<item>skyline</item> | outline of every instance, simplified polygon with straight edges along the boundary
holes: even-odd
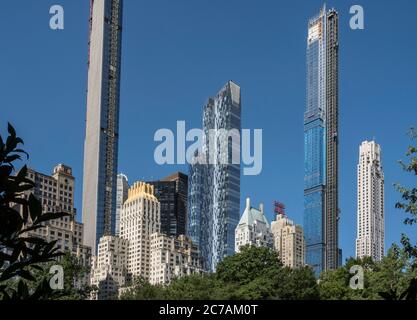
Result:
[[[248,68],[253,72],[238,71],[238,64],[232,64],[231,70],[227,68],[218,75],[208,72],[213,79],[202,81],[205,74],[199,75],[194,74],[192,68],[187,69],[183,79],[172,85],[175,89],[167,85],[164,89],[164,95],[159,95],[161,87],[159,75],[164,75],[173,82],[177,74],[158,69],[156,73],[149,73],[145,61],[138,65],[130,54],[127,54],[128,62],[124,61],[122,69],[121,136],[121,164],[118,171],[126,173],[132,182],[139,179],[143,180],[158,179],[178,170],[188,172],[184,167],[171,166],[163,167],[156,166],[153,162],[153,149],[155,145],[152,139],[155,128],[165,127],[174,128],[177,120],[185,119],[195,127],[200,127],[201,112],[204,100],[215,92],[226,81],[231,78],[241,84],[243,97],[243,107],[246,113],[243,117],[244,127],[264,129],[264,164],[263,173],[258,177],[242,177],[242,183],[241,204],[247,196],[251,197],[255,203],[263,202],[270,221],[273,215],[272,201],[276,199],[287,204],[288,214],[298,223],[302,223],[302,206],[303,163],[302,150],[303,146],[302,139],[302,117],[305,104],[303,97],[305,96],[305,65],[304,61],[305,49],[305,31],[308,19],[315,13],[322,3],[304,5],[309,8],[301,16],[303,23],[299,25],[294,24],[297,36],[288,41],[289,47],[293,46],[299,49],[290,52],[298,64],[295,74],[284,71],[286,83],[280,78],[273,82],[262,82],[266,87],[260,88],[255,84],[265,76],[270,77],[272,72],[267,70],[266,65],[259,64],[264,68],[258,72],[256,63]],[[349,35],[354,39],[349,42],[343,41],[342,60],[340,64],[341,88],[341,110],[342,114],[341,127],[341,178],[340,186],[342,190],[341,194],[341,246],[344,251],[344,259],[348,256],[354,256],[354,239],[356,235],[356,177],[357,149],[361,141],[376,135],[377,141],[381,145],[383,154],[383,161],[387,178],[386,188],[389,193],[386,198],[387,238],[387,248],[394,241],[399,242],[399,234],[396,230],[406,231],[407,228],[395,228],[402,224],[400,212],[394,209],[394,204],[400,197],[391,186],[393,182],[399,181],[405,184],[411,180],[401,173],[401,169],[394,161],[404,157],[404,154],[409,142],[405,132],[412,123],[415,108],[410,101],[416,97],[415,92],[411,93],[411,88],[415,83],[415,76],[401,90],[397,88],[406,82],[405,79],[409,73],[401,73],[401,81],[395,83],[400,77],[393,79],[388,83],[396,87],[399,95],[403,94],[410,102],[404,105],[404,110],[413,111],[409,116],[399,120],[395,127],[397,131],[390,136],[384,132],[389,125],[394,126],[391,120],[398,111],[398,107],[393,108],[388,106],[390,98],[384,95],[378,101],[387,103],[384,111],[388,112],[385,118],[377,114],[373,115],[360,108],[373,98],[371,92],[383,94],[379,87],[371,81],[364,75],[364,79],[357,79],[351,75],[358,72],[357,65],[351,63],[347,64],[347,52],[353,53],[346,48],[359,37],[364,41],[369,41],[369,36],[365,37],[369,27],[373,31],[371,21],[367,17],[372,17],[371,9],[366,6],[367,1],[363,1],[366,17],[365,31],[357,31],[347,30],[349,18],[347,6],[338,6],[336,0],[334,5],[342,16],[343,37]],[[76,62],[66,55],[67,60],[77,65],[77,69],[82,72],[74,72],[67,68],[65,74],[72,75],[72,81],[80,82],[78,86],[68,87],[61,82],[52,86],[57,90],[51,94],[49,90],[39,87],[36,97],[39,104],[44,101],[48,107],[44,110],[38,110],[38,115],[32,115],[19,121],[17,110],[27,112],[36,103],[30,102],[25,105],[19,105],[25,98],[13,94],[15,88],[11,86],[11,91],[5,92],[6,104],[14,107],[17,101],[16,111],[6,109],[6,117],[3,121],[10,121],[25,140],[27,151],[31,154],[30,163],[34,169],[47,173],[53,165],[62,162],[74,168],[76,179],[76,209],[81,210],[80,197],[82,186],[82,176],[80,168],[80,146],[83,140],[84,128],[81,128],[85,117],[85,83],[79,80],[86,78],[85,58],[86,52],[80,52],[86,47],[87,39],[85,34],[79,32],[75,37],[81,49],[75,50],[82,53],[81,56],[76,55]],[[70,128],[69,124],[64,123],[59,126],[69,133],[69,137],[75,134],[74,142],[64,134],[60,136],[68,143],[63,143],[63,147],[57,146],[57,137],[44,134],[52,131],[47,128],[24,128],[25,121],[33,118],[42,123],[42,117],[49,113],[54,114],[53,110],[61,106],[70,105],[74,100],[83,102],[77,106],[77,113],[67,115],[72,121],[72,125],[78,128],[79,132]],[[45,82],[38,80],[40,84],[48,83],[48,79],[52,79],[57,67],[64,68],[63,63],[57,59],[52,52],[45,56],[47,60],[52,57],[51,61],[44,61],[43,67],[50,65],[52,73],[36,74],[37,79],[42,76]],[[290,97],[289,101],[298,101],[294,113],[283,114],[278,110],[272,114],[276,117],[271,117],[271,110],[275,110],[272,106],[281,105],[279,95]],[[42,28],[47,42],[52,40],[58,42],[60,37],[66,38],[69,33],[73,36],[75,26],[71,25],[71,20],[67,18],[66,29],[60,33],[54,33],[46,28]],[[268,62],[273,66],[272,71],[277,71],[281,68],[286,69],[284,65],[279,62],[279,56],[273,56],[263,52],[257,54],[269,58]],[[45,152],[44,146],[35,142],[46,136],[53,142],[54,151]],[[140,119],[139,117],[145,109],[151,117],[157,115],[162,119],[154,124],[145,124],[146,117]],[[130,42],[135,36],[135,27],[127,31],[128,36],[124,38],[124,50],[128,51],[131,46]],[[168,52],[163,53],[167,60],[172,59],[171,62],[178,60],[180,64],[185,62],[174,49],[174,57],[170,56]],[[125,22],[127,26],[134,25],[135,21],[132,17],[131,10],[126,9]],[[407,70],[412,70],[407,59],[402,55],[403,60],[397,59],[397,67],[401,65],[404,72],[406,64]],[[70,87],[68,94],[73,94],[77,98],[61,102],[60,95]],[[407,44],[408,51],[404,50],[404,55],[411,57],[416,51],[415,46]],[[65,1],[61,1],[67,13],[78,6]],[[385,75],[375,68],[375,74],[369,78],[376,80],[376,84],[381,81],[378,77]],[[164,114],[151,108],[162,110],[176,109],[179,115],[172,115],[169,111]],[[358,63],[363,67],[366,62],[372,67],[372,59],[358,59]],[[361,94],[360,86],[368,83],[369,94]],[[15,69],[5,65],[6,75],[10,75],[12,84],[14,79],[11,71]],[[284,134],[275,131],[277,121],[282,125]],[[355,111],[363,112],[363,120],[354,117]],[[275,150],[290,150],[289,146],[295,148],[288,154],[283,154]],[[291,135],[287,133],[294,133],[295,139],[286,141],[282,138]],[[28,63],[22,60],[22,65],[17,65],[17,75],[26,73],[19,73],[20,68]],[[369,122],[375,116],[381,123],[376,125]],[[384,67],[397,75],[387,61]],[[358,132],[349,131],[349,126],[357,125]],[[235,57],[239,62],[246,61],[247,56]],[[356,101],[358,99],[365,99],[357,104],[348,104],[347,101]],[[169,106],[162,96],[166,96],[172,100]],[[380,106],[371,104],[371,110],[378,110]],[[191,82],[185,81],[190,78],[197,77],[198,81]],[[359,80],[354,84],[347,84],[350,79]],[[413,24],[409,21],[401,21],[402,25]],[[136,155],[146,157],[138,162]],[[190,91],[196,91],[192,97],[187,96]],[[131,3],[125,6],[133,8],[136,4]],[[131,150],[134,142],[138,151]],[[359,54],[351,57],[351,61],[359,57]],[[350,97],[354,92],[359,92],[358,96]],[[239,12],[233,18],[246,14]],[[230,58],[225,60],[230,63],[235,60]],[[87,5],[80,6],[87,12]],[[207,59],[209,61],[218,61],[218,55],[213,60]],[[16,51],[9,49],[6,55]],[[283,120],[270,118],[278,118],[284,114]],[[234,33],[240,34],[239,30],[233,29]],[[195,57],[194,54],[185,56],[188,58]],[[60,49],[56,48],[57,52],[66,53]],[[288,187],[295,181],[297,181],[295,186]],[[158,59],[154,59],[155,64],[150,64],[155,67]],[[144,91],[134,92],[140,87]],[[222,43],[226,48],[231,49],[226,45],[226,41]],[[171,66],[170,71],[179,69]],[[141,99],[149,102],[140,104]],[[388,221],[394,222],[393,229]],[[148,42],[153,42],[142,34]],[[292,171],[292,176],[288,175],[287,171]],[[345,236],[350,231],[349,240]],[[213,65],[204,68],[197,64],[201,68],[205,70]],[[161,69],[166,66],[166,62],[162,64]],[[31,87],[21,86],[27,88],[30,93]],[[68,43],[63,49],[69,49]],[[147,72],[138,72],[144,68]],[[143,78],[137,82],[131,80]],[[147,79],[151,83],[143,84]],[[3,81],[1,87],[7,87]],[[5,17],[6,24],[10,17]],[[194,109],[190,116],[189,109]],[[47,21],[47,15],[45,10],[45,21]],[[158,28],[152,32],[162,31]],[[398,97],[396,94],[394,99],[395,103]],[[151,51],[145,51],[148,56]],[[232,75],[226,75],[228,70]],[[148,5],[156,10],[152,4]],[[174,44],[168,41],[169,46]],[[349,214],[351,219],[346,220]],[[367,44],[364,49],[369,49]],[[192,60],[191,65],[196,65]],[[348,68],[353,68],[349,73]],[[294,66],[293,61],[289,65]],[[141,94],[144,98],[138,98]],[[352,106],[353,110],[347,110]],[[294,160],[297,164],[291,164]],[[295,20],[300,21],[298,16]],[[216,67],[218,72],[221,68]],[[291,126],[297,127],[292,130]],[[76,19],[81,19],[78,15]],[[380,49],[375,51],[380,53]],[[136,122],[131,120],[136,118]],[[67,146],[70,151],[66,151]],[[346,169],[346,165],[351,166]],[[343,190],[348,190],[347,194]],[[395,174],[398,178],[394,179]],[[275,189],[272,193],[271,188]],[[10,8],[11,4],[6,6]],[[282,104],[285,109],[285,103]],[[87,19],[85,24],[87,27]],[[142,134],[137,134],[138,131]]]

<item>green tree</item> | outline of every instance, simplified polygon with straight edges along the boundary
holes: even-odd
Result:
[[[122,300],[150,299],[197,300],[248,300],[271,299],[319,299],[319,293],[313,271],[309,268],[296,269],[294,270],[283,267],[276,252],[270,249],[251,246],[247,246],[242,248],[240,253],[226,258],[218,264],[216,273],[208,274],[195,274],[175,279],[167,286],[153,286],[142,279],[129,289],[121,296]]]
[[[285,282],[281,284],[281,291],[277,297],[281,299],[288,300],[317,300],[320,298],[319,291],[317,283],[313,270],[309,267],[303,267],[305,268],[293,269],[286,268],[286,273],[284,278]]]
[[[402,196],[402,200],[396,204],[396,208],[405,211],[409,216],[403,222],[407,225],[413,225],[417,223],[417,187],[408,188],[401,185],[397,183],[395,186]],[[399,161],[400,165],[405,172],[411,173],[417,177],[417,148],[411,145],[408,148],[406,155],[408,159],[408,162]],[[405,251],[409,254],[410,258],[417,258],[417,246],[412,245],[408,236],[403,233],[401,243],[403,244]],[[409,134],[412,141],[417,138],[417,134],[415,129],[411,129]]]
[[[346,265],[335,270],[330,270],[322,273],[319,283],[320,298],[324,300],[364,300],[401,299],[405,297],[404,293],[407,288],[409,282],[415,275],[415,271],[413,271],[407,253],[396,245],[393,245],[388,251],[387,255],[381,261],[375,262],[369,257],[361,259],[350,258],[347,262]],[[350,273],[351,267],[355,265],[362,266],[364,273],[364,289],[352,289],[349,284],[354,274]]]
[[[194,274],[189,276],[176,279],[167,287],[167,294],[169,299],[178,300],[224,300],[233,299],[235,292],[235,286],[230,283],[225,283],[216,278],[215,274]]]
[[[58,263],[54,262],[50,264],[48,270],[53,264],[58,264],[62,266],[64,271],[64,290],[59,292],[59,300],[84,300],[88,298],[90,293],[92,289],[88,283],[88,277],[91,268],[86,266],[82,264],[79,258],[70,252],[68,251],[59,259]]]
[[[249,283],[261,276],[272,276],[278,274],[282,267],[282,264],[276,252],[268,248],[251,246],[245,246],[240,249],[240,253],[227,257],[218,264],[216,272],[218,279],[227,282],[242,285]]]
[[[409,261],[410,265],[409,272],[410,274],[406,288],[401,292],[396,292],[394,289],[381,294],[387,299],[396,299],[417,300],[417,277],[415,274],[417,270],[417,245],[413,245],[406,234],[402,234],[401,242],[403,246],[406,257]],[[404,221],[405,224],[411,226],[417,223],[417,187],[407,188],[397,183],[395,186],[397,190],[401,193],[402,200],[396,204],[396,208],[405,211],[409,216]],[[406,152],[407,162],[399,161],[401,166],[404,171],[417,176],[417,148],[411,144]],[[413,140],[417,138],[417,133],[414,127],[409,132],[410,139]]]
[[[0,299],[47,299],[54,295],[49,286],[47,278],[43,279],[32,291],[27,284],[36,282],[32,270],[43,270],[42,264],[52,261],[61,255],[55,246],[56,241],[49,242],[41,238],[26,235],[31,231],[43,228],[45,222],[65,216],[67,215],[63,213],[42,213],[42,206],[32,193],[28,198],[24,198],[24,192],[33,189],[34,183],[26,177],[28,168],[24,166],[15,176],[15,162],[22,159],[22,155],[29,155],[18,146],[23,144],[23,140],[17,136],[14,128],[8,123],[8,136],[5,142],[0,135]]]
[[[404,223],[408,225],[414,225],[417,221],[417,187],[411,188],[407,188],[399,184],[395,184],[395,186],[402,196],[402,202],[398,202],[395,208],[402,209],[411,216],[405,219]],[[406,155],[409,159],[408,164],[402,161],[398,161],[405,172],[411,173],[417,176],[417,148],[414,146],[409,146]],[[411,129],[409,135],[412,141],[417,138],[417,133],[415,129]],[[411,252],[414,254],[416,252]]]
[[[141,277],[138,277],[134,282],[134,283],[131,287],[127,287],[121,295],[119,299],[122,300],[163,300],[167,299],[167,295],[165,293],[166,289],[162,286],[158,285],[152,285],[147,281]]]
[[[287,300],[304,299],[319,299],[319,294],[315,278],[311,268],[293,269],[284,267],[279,259],[277,252],[269,248],[250,246],[241,247],[241,252],[225,259],[218,265],[216,275],[219,280],[226,284],[233,284],[236,288],[236,293],[233,298],[246,300],[269,299],[283,299]]]
[[[346,269],[343,267],[335,270],[331,270],[325,271],[320,275],[319,286],[320,298],[323,300],[344,300],[348,299],[349,281],[350,276]]]
[[[408,286],[411,278],[415,277],[415,273],[412,268],[409,257],[406,251],[397,245],[393,245],[388,252],[386,257],[383,258],[381,262],[376,263],[374,271],[369,276],[369,281],[371,285],[372,293],[375,298],[376,295],[379,299],[396,300],[406,298]]]
[[[320,277],[319,284],[320,298],[324,300],[362,300],[375,298],[370,290],[371,285],[369,281],[369,275],[373,273],[375,268],[375,264],[369,256],[362,259],[351,258],[347,260],[345,265],[335,270],[329,270],[322,273]],[[354,274],[350,272],[353,266],[362,266],[364,273],[364,289],[352,289],[350,286],[350,282]]]

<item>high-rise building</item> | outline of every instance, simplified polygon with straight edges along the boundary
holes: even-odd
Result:
[[[338,53],[339,49],[338,30],[338,13],[334,10],[327,10],[324,5],[319,15],[310,20],[308,26],[307,49],[307,104],[304,120],[305,175],[304,184],[304,228],[307,254],[306,263],[314,268],[316,275],[320,274],[323,270],[334,269],[339,265],[338,230],[339,215],[338,196],[338,142],[339,138],[338,125]]]
[[[126,266],[128,242],[127,240],[114,236],[104,236],[100,238],[97,254],[97,256],[92,259],[91,276],[91,286],[95,286],[98,290],[91,291],[91,300],[108,300],[117,297],[119,289],[125,285],[127,272]]]
[[[188,187],[188,176],[180,172],[176,173],[158,181],[147,182],[155,187],[155,195],[160,202],[161,212],[161,233],[166,235],[175,237],[186,234],[187,209]]]
[[[360,145],[359,162],[357,169],[357,176],[358,182],[357,187],[358,191],[357,196],[357,228],[356,251],[356,257],[361,258],[368,256],[375,261],[380,261],[384,256],[384,174],[381,159],[381,149],[380,145],[373,141],[365,141]]]
[[[203,110],[203,128],[204,136],[201,150],[201,154],[195,153],[197,161],[190,166],[188,234],[199,247],[204,260],[204,267],[209,271],[215,271],[217,264],[226,257],[234,254],[235,248],[235,229],[239,221],[240,209],[240,151],[238,162],[235,158],[236,151],[240,150],[240,139],[236,139],[241,129],[241,98],[240,87],[230,80],[215,97],[209,99]]]
[[[82,215],[85,228],[85,243],[90,246],[95,254],[99,240],[104,235],[114,235],[115,228],[116,193],[118,153],[119,123],[119,101],[121,58],[122,12],[123,0],[93,0],[91,4],[88,73],[87,111],[86,120],[86,133],[84,151],[83,207]]]
[[[264,247],[273,248],[273,239],[269,223],[268,222],[264,213],[264,208],[262,203],[258,210],[252,207],[251,208],[250,198],[246,198],[246,207],[235,231],[235,249],[238,254],[241,247],[248,245],[260,247]]]
[[[271,222],[271,227],[274,240],[274,247],[278,254],[283,265],[292,268],[300,268],[305,266],[305,244],[302,226],[297,225],[284,214],[278,214],[275,221]]]
[[[116,210],[115,229],[115,233],[117,237],[120,233],[120,216],[123,206],[124,202],[127,200],[128,194],[129,185],[128,184],[128,179],[126,175],[122,174],[118,174],[117,177],[117,181],[116,202]]]
[[[192,243],[191,239],[182,234],[178,237],[171,237],[161,233],[154,233],[151,237],[151,260],[150,264],[151,268],[150,279],[150,284],[160,284],[164,285],[169,284],[171,280],[196,273],[203,273],[201,257],[197,246]]]
[[[120,237],[129,241],[127,257],[127,270],[133,281],[135,277],[140,276],[148,281],[150,277],[151,235],[160,231],[160,204],[154,193],[154,186],[142,182],[137,182],[128,190],[128,197],[123,206],[120,222]]]
[[[78,257],[84,266],[89,266],[91,257],[91,248],[83,245],[84,229],[83,224],[76,221],[76,210],[74,207],[74,194],[75,180],[71,167],[61,164],[54,167],[52,175],[47,175],[28,168],[27,175],[27,179],[34,181],[34,189],[23,192],[27,200],[31,193],[40,201],[43,213],[52,212],[63,212],[68,214],[68,216],[46,222],[43,228],[31,231],[27,235],[40,237],[48,241],[57,241],[56,247],[62,252],[70,252]]]

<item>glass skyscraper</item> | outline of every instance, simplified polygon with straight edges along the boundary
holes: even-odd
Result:
[[[304,228],[306,243],[306,263],[314,268],[317,276],[324,270],[337,268],[339,264],[338,231],[339,210],[338,205],[338,49],[338,13],[334,10],[327,11],[324,5],[319,15],[310,20],[308,26],[307,53],[307,105],[304,120],[305,177],[304,182]]]
[[[223,258],[235,254],[235,230],[239,221],[240,213],[240,157],[238,163],[232,156],[236,150],[240,150],[240,141],[235,134],[240,134],[241,128],[241,104],[240,87],[230,80],[220,91],[216,97],[210,98],[204,108],[203,115],[203,126],[204,136],[201,154],[195,153],[194,159],[201,159],[190,166],[189,183],[189,199],[188,234],[192,239],[194,243],[198,244],[204,261],[204,267],[209,271],[215,271],[217,265]]]
[[[188,176],[180,172],[178,172],[158,181],[146,182],[149,184],[154,186],[155,191],[155,195],[160,203],[160,230],[163,234],[174,237],[177,237],[181,235],[186,235],[187,206],[188,190]]]
[[[123,0],[90,0],[90,30],[89,45],[86,132],[84,152],[83,201],[82,213],[85,232],[84,240],[86,245],[91,246],[93,255],[95,255],[99,240],[104,235],[114,235],[116,226],[116,195],[118,152],[119,124],[119,103],[121,56],[122,22]]]

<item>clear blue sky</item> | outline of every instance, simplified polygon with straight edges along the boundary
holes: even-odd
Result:
[[[302,223],[303,201],[303,114],[305,107],[305,58],[307,23],[309,17],[319,12],[322,1],[230,0],[125,0],[121,97],[119,169],[128,175],[131,182],[140,179],[157,179],[179,169],[187,172],[187,167],[159,166],[153,160],[155,130],[162,128],[175,128],[177,120],[186,120],[188,129],[201,126],[202,107],[207,98],[215,94],[227,80],[232,79],[241,86],[243,102],[243,128],[263,128],[263,173],[256,177],[242,177],[241,186],[242,207],[246,196],[250,196],[255,205],[262,201],[272,217],[272,202],[276,199],[286,203],[289,216]],[[417,26],[417,4],[416,0],[388,1],[361,0],[357,1],[330,1],[327,6],[333,6],[340,12],[340,204],[342,212],[340,238],[345,257],[354,255],[354,242],[356,235],[356,169],[359,145],[362,140],[375,138],[382,145],[386,184],[386,243],[399,242],[400,232],[415,233],[415,229],[402,225],[403,214],[393,207],[399,196],[391,185],[398,181],[415,186],[415,179],[402,172],[397,162],[403,155],[409,143],[406,132],[410,126],[417,124],[417,44],[415,37]],[[12,122],[26,143],[25,149],[31,154],[30,166],[49,174],[54,165],[62,162],[72,166],[77,180],[76,206],[81,213],[82,172],[85,123],[89,0],[21,0],[3,2],[0,14],[0,34],[2,42],[0,57],[1,132],[5,134],[7,121]],[[49,7],[58,3],[65,8],[65,31],[49,30]],[[349,28],[349,7],[360,3],[365,9],[365,31],[354,31]]]

